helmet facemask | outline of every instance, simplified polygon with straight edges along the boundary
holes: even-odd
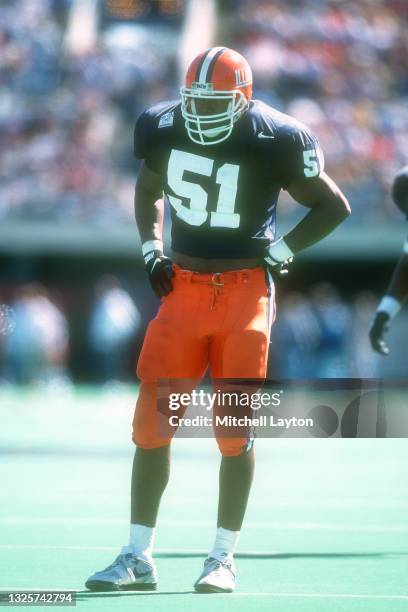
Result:
[[[181,87],[181,94],[182,103],[181,108],[182,115],[185,120],[185,126],[191,141],[203,145],[210,145],[219,143],[227,139],[231,134],[234,124],[244,113],[248,107],[248,102],[243,92],[238,89],[227,91],[214,90],[211,83],[205,84],[193,83],[191,87]],[[214,112],[210,112],[212,106]]]

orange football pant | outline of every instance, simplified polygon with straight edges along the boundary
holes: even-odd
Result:
[[[174,381],[180,380],[183,392],[190,391],[198,384],[209,366],[212,379],[265,379],[266,375],[270,333],[275,311],[273,284],[269,292],[262,267],[212,274],[204,274],[184,270],[174,265],[173,291],[163,298],[156,317],[149,323],[137,367],[137,375],[141,382],[133,423],[133,442],[142,449],[151,449],[170,444],[171,437],[160,436],[158,430],[158,381],[162,379]],[[223,456],[237,456],[244,451],[248,443],[248,437],[216,437],[219,448]],[[186,386],[180,379],[189,379]]]

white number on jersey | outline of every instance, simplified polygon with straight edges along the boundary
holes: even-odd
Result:
[[[219,168],[216,175],[216,183],[220,185],[219,195],[215,212],[207,212],[208,195],[205,190],[199,185],[184,179],[184,172],[189,171],[204,176],[211,176],[215,160],[202,156],[173,149],[169,159],[167,175],[168,184],[178,197],[168,194],[169,201],[180,218],[190,225],[199,226],[206,222],[210,213],[210,226],[217,227],[238,228],[240,223],[240,215],[234,211],[235,207],[238,182],[239,166],[226,163]],[[189,206],[184,205],[179,197],[189,198]]]
[[[305,166],[304,169],[304,173],[306,177],[311,178],[317,176],[319,173],[320,168],[318,156],[317,151],[313,149],[311,150],[307,150],[303,152],[303,157]]]

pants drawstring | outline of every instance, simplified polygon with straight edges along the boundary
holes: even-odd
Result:
[[[220,285],[214,285],[213,288],[212,296],[211,297],[210,310],[214,310],[213,309],[215,306],[217,299],[220,295],[221,293],[221,289]]]
[[[219,296],[221,293],[221,288],[225,284],[221,282],[221,273],[214,273],[212,277],[212,283],[213,289],[211,301],[210,306],[210,310],[211,310],[215,307],[216,301]]]

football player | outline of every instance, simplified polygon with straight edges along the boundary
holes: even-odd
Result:
[[[385,355],[389,355],[389,348],[385,339],[385,334],[389,330],[391,321],[398,313],[404,300],[408,295],[408,239],[404,242],[403,251],[395,268],[385,296],[381,300],[377,310],[376,315],[369,334],[371,342],[372,348],[381,354]],[[392,195],[394,202],[408,219],[408,166],[404,166],[397,174],[394,180],[392,191]]]
[[[240,54],[228,48],[216,47],[207,50],[195,58],[188,69],[180,101],[164,102],[146,110],[137,121],[135,131],[135,156],[143,160],[135,189],[135,211],[148,278],[161,303],[157,316],[149,323],[137,368],[141,383],[133,424],[133,438],[136,448],[132,477],[130,540],[112,565],[90,577],[85,585],[90,589],[151,589],[156,587],[156,572],[152,552],[159,503],[169,477],[170,435],[166,438],[158,433],[158,381],[162,379],[199,381],[209,365],[212,379],[264,380],[266,376],[270,329],[274,316],[274,288],[269,272],[279,270],[300,251],[325,237],[349,215],[349,205],[341,191],[323,170],[323,155],[317,139],[305,125],[259,101],[252,99],[252,76],[250,66]],[[235,585],[234,553],[244,516],[254,469],[253,439],[249,433],[226,436],[215,433],[221,454],[219,485],[218,521],[214,545],[195,584],[197,592],[232,592]],[[291,196],[309,210],[300,223],[284,236],[275,237],[276,205],[281,188],[287,190]],[[170,205],[172,224],[171,254],[163,253],[163,199]]]

